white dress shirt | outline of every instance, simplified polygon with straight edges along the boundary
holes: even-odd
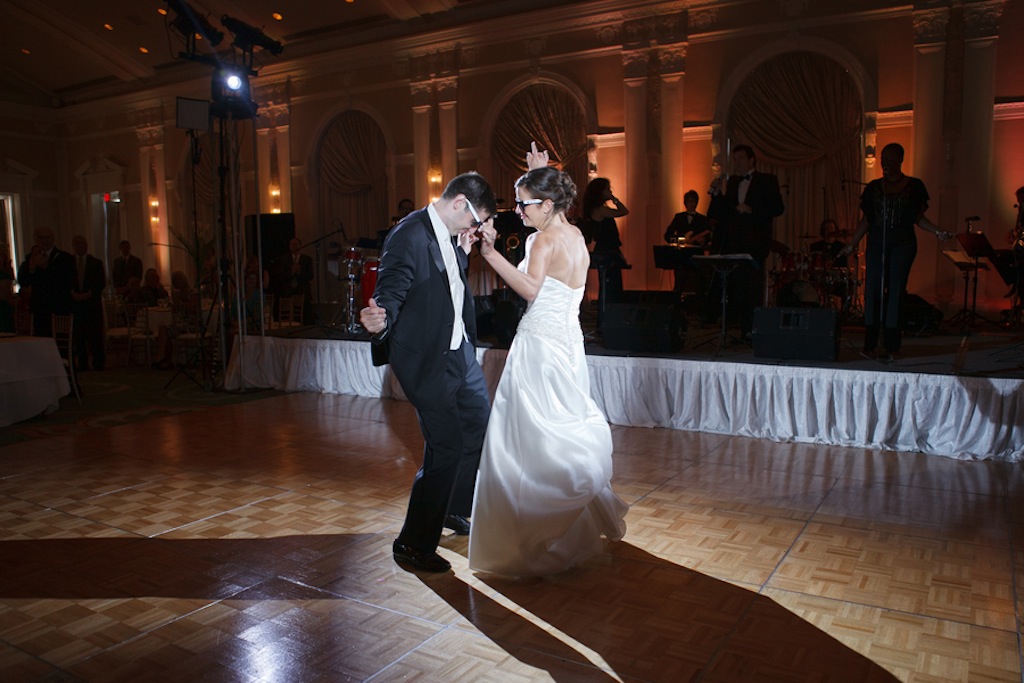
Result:
[[[451,351],[460,348],[466,337],[464,321],[462,316],[465,297],[465,287],[460,275],[457,257],[450,232],[441,219],[433,204],[429,204],[427,209],[446,269],[452,301],[455,322],[449,347]]]

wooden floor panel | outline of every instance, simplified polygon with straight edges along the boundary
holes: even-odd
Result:
[[[1020,623],[1024,599],[1024,467],[812,444],[777,444],[754,439],[659,429],[613,427],[615,488],[630,504],[627,536],[582,566],[558,576],[518,581],[476,574],[467,569],[467,539],[445,533],[439,552],[454,565],[450,575],[421,575],[400,569],[390,555],[423,447],[414,412],[406,402],[317,394],[292,394],[19,443],[0,451],[0,681],[98,681],[482,681],[689,681],[710,683],[745,681],[1023,682]]]

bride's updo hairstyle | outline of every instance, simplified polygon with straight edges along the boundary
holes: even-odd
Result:
[[[547,166],[528,171],[517,180],[515,186],[524,189],[534,198],[552,200],[555,210],[566,213],[573,206],[577,192],[576,185],[568,175],[551,166]]]

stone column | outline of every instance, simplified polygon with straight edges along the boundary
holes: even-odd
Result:
[[[458,174],[457,93],[457,77],[436,79],[435,84],[438,103],[438,116],[442,187]]]
[[[173,244],[169,232],[169,207],[167,201],[164,138],[164,130],[162,126],[136,129],[140,153],[140,176],[143,204],[143,224],[149,227],[148,234],[151,242],[167,245]],[[171,273],[171,260],[170,247],[154,247],[161,276],[167,283]],[[150,206],[151,199],[155,199],[159,204],[155,207]],[[189,216],[182,210],[180,214],[182,220]],[[184,235],[189,232],[181,231]]]
[[[626,161],[626,188],[612,188],[631,211],[626,219],[617,219],[625,257],[633,266],[633,270],[624,272],[624,280],[632,282],[627,288],[636,288],[637,283],[645,283],[647,267],[649,247],[646,232],[647,218],[648,154],[647,103],[648,89],[647,84],[649,53],[647,49],[623,51],[624,81],[624,98]]]
[[[950,152],[948,140],[944,140],[943,120],[946,61],[946,36],[950,10],[943,8],[934,8],[928,3],[920,3],[928,8],[914,11],[915,43],[913,106],[913,166],[909,169],[905,164],[904,171],[923,180],[931,197],[931,205],[928,214],[931,220],[945,229],[954,229],[957,210],[955,192],[949,193],[951,183],[955,187],[956,180],[946,173],[946,157]],[[921,292],[927,297],[931,293],[941,304],[952,301],[951,281],[944,275],[948,263],[934,239],[920,239],[918,261],[923,264],[930,264],[934,275],[928,277],[928,292]],[[877,152],[880,159],[881,148]]]
[[[683,158],[684,90],[686,44],[662,49],[660,54],[661,74],[661,171],[662,182],[659,225],[663,228],[669,225],[675,213],[681,211],[683,195],[687,189],[683,187],[684,156]]]
[[[430,82],[418,82],[411,84],[412,95],[413,127],[414,178],[415,198],[417,206],[425,206],[430,200],[430,144],[431,106],[430,102],[431,86]]]
[[[965,216],[979,215],[982,229],[992,224],[992,216],[984,215],[991,205],[989,195],[991,184],[994,106],[995,94],[995,55],[999,21],[1004,1],[994,0],[964,5],[964,47],[962,137],[960,170],[961,176],[959,203],[962,224]]]

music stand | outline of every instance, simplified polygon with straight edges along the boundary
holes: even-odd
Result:
[[[727,305],[728,301],[727,286],[728,276],[738,267],[745,264],[752,266],[756,263],[749,253],[735,254],[697,255],[690,257],[695,261],[708,263],[715,269],[719,276],[721,284],[721,297],[722,309],[721,313],[720,350],[724,351],[727,347],[728,338],[727,329]]]
[[[989,270],[988,265],[980,263],[980,259],[985,258],[991,262],[995,256],[993,247],[982,232],[967,231],[956,235],[957,240],[968,257],[973,260],[973,295],[971,308],[968,316],[966,310],[967,280],[970,271],[964,270],[965,282],[965,304],[963,313],[967,320],[965,331],[972,329],[976,319],[979,318],[994,325],[994,323],[976,312],[978,281],[978,273],[980,269]],[[958,264],[958,268],[962,267]]]

